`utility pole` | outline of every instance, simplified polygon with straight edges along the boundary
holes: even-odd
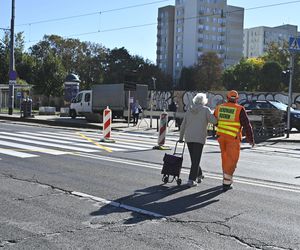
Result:
[[[11,20],[10,39],[10,55],[9,74],[9,107],[8,114],[11,115],[13,114],[14,102],[14,87],[16,83],[16,79],[17,77],[15,69],[14,49],[14,30],[15,10],[15,0],[12,0],[12,5]]]
[[[156,91],[156,78],[154,77],[152,77],[153,85],[153,90],[151,90],[150,105],[150,128],[152,128],[152,121],[153,117],[152,119],[153,104],[153,93],[155,89]]]
[[[291,126],[291,117],[290,119],[291,114],[290,111],[292,103],[292,83],[293,79],[294,65],[294,54],[295,53],[291,52],[290,61],[290,70],[289,87],[288,98],[287,115],[287,133],[286,138],[290,138],[289,137]]]

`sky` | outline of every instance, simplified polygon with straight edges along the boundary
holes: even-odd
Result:
[[[157,18],[158,8],[167,5],[175,5],[175,0],[75,0],[15,0],[16,11],[15,14],[15,32],[24,32],[26,49],[35,44],[42,39],[45,34],[50,35],[52,34],[59,35],[65,38],[77,38],[82,41],[89,41],[101,44],[105,47],[110,49],[124,47],[133,55],[138,55],[155,63],[156,59],[156,44]],[[272,27],[284,24],[290,24],[297,25],[300,31],[300,1],[286,0],[227,0],[227,4],[245,8],[244,24],[244,28],[249,28],[259,26],[268,26]],[[12,0],[0,0],[0,28],[10,28],[11,6]],[[0,30],[0,40],[3,36],[3,30]],[[269,6],[275,4],[282,4],[277,6]],[[270,7],[256,8],[262,6],[268,6]]]

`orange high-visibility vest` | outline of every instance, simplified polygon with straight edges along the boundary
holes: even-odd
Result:
[[[220,105],[216,108],[215,114],[218,120],[217,131],[217,135],[222,136],[220,135],[225,136],[231,138],[237,138],[241,139],[242,135],[241,136],[241,132],[240,113],[243,107],[239,104],[233,103],[228,102]]]

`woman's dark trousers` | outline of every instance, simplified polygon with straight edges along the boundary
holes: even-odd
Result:
[[[189,176],[189,180],[197,181],[196,180],[197,177],[202,175],[202,171],[200,166],[200,162],[204,145],[200,143],[191,142],[187,142],[188,149],[190,154],[191,162],[191,167]]]

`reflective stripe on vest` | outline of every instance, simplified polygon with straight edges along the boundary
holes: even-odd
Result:
[[[235,137],[239,136],[241,129],[241,125],[239,121],[237,121],[237,116],[240,114],[236,111],[238,111],[238,107],[234,107],[225,105],[221,105],[219,108],[218,113],[218,119],[219,119],[218,123],[217,132],[218,134],[222,134],[231,135],[229,136]]]

